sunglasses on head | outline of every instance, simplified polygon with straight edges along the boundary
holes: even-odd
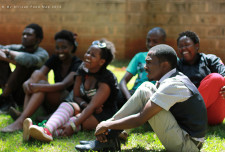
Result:
[[[101,42],[97,40],[95,41],[94,42],[93,40],[92,45],[96,45],[100,48],[106,48],[106,43],[105,42]]]

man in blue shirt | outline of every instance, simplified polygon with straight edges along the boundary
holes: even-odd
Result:
[[[148,81],[147,74],[144,69],[145,63],[145,59],[147,55],[148,50],[154,46],[160,44],[164,44],[166,41],[166,35],[165,30],[159,27],[156,27],[148,31],[148,33],[146,39],[146,45],[147,51],[145,52],[140,52],[135,55],[130,62],[126,70],[126,72],[119,84],[122,94],[124,97],[122,103],[120,102],[118,106],[119,106],[119,108],[128,100],[135,91],[143,82]],[[137,79],[135,81],[133,88],[130,90],[128,90],[127,85],[127,83],[136,75],[137,75]]]

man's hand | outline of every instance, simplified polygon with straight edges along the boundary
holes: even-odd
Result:
[[[4,49],[0,49],[0,60],[3,59],[7,58],[6,53],[5,55]]]
[[[104,122],[99,123],[96,128],[95,135],[98,141],[103,142],[107,142],[107,140],[106,136],[108,133],[108,128],[106,127],[107,125],[106,126],[107,122],[106,121],[102,121]]]

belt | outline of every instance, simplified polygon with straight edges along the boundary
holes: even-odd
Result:
[[[199,150],[203,147],[203,142],[195,140],[196,139],[190,138]]]

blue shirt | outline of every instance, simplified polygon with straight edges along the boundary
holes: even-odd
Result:
[[[145,60],[146,57],[148,52],[140,52],[138,53],[133,57],[128,66],[126,70],[126,71],[130,73],[134,76],[137,74],[137,79],[136,79],[133,87],[132,90],[136,90],[143,82],[148,81],[147,74],[144,68],[146,63]]]

